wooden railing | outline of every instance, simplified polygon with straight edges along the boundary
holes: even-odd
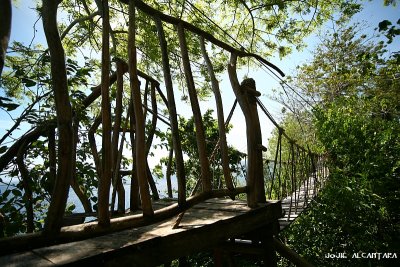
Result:
[[[237,57],[251,57],[270,67],[283,77],[279,68],[257,55],[237,49],[217,39],[210,34],[186,22],[159,12],[141,1],[133,1],[121,0],[129,5],[130,19],[128,64],[121,59],[115,59],[116,72],[105,79],[108,88],[115,83],[117,90],[113,115],[113,124],[107,136],[103,134],[102,157],[96,144],[95,133],[105,118],[104,107],[109,107],[111,103],[106,101],[101,113],[95,120],[88,134],[97,174],[101,185],[106,187],[99,188],[98,203],[98,221],[65,227],[56,235],[50,236],[37,233],[0,240],[0,246],[2,253],[29,246],[42,246],[50,243],[70,241],[147,224],[177,215],[183,212],[195,204],[214,197],[233,197],[246,192],[248,207],[257,207],[258,203],[266,203],[266,197],[280,199],[295,193],[295,208],[297,207],[296,194],[302,184],[308,183],[311,176],[314,180],[314,195],[320,187],[319,183],[326,176],[322,158],[301,147],[288,137],[279,125],[279,139],[274,159],[265,163],[263,157],[264,148],[258,112],[259,108],[265,112],[265,108],[258,99],[260,95],[252,78],[239,83],[236,71]],[[245,118],[247,138],[247,160],[246,183],[245,187],[235,187],[229,165],[226,135],[226,124],[219,85],[215,75],[213,65],[207,53],[207,41],[232,54],[227,69],[233,91]],[[162,23],[174,24],[179,39],[180,53],[196,131],[196,141],[200,165],[200,178],[194,196],[187,197],[186,184],[185,164],[181,141],[182,135],[178,129],[178,116],[176,108],[176,99],[170,64],[170,57]],[[217,189],[211,186],[210,158],[215,156],[207,154],[205,132],[198,98],[191,68],[190,55],[187,47],[186,32],[190,32],[199,38],[203,58],[206,63],[217,108],[219,139],[218,145],[220,150],[225,188]],[[172,147],[175,163],[178,188],[177,203],[162,209],[154,210],[151,200],[159,198],[157,189],[149,168],[148,158],[158,120],[167,124],[172,134]],[[151,17],[156,25],[162,59],[165,93],[157,80],[137,70],[136,62],[135,31],[135,13],[137,9]],[[114,218],[110,218],[117,202],[117,211],[125,213],[125,195],[122,179],[123,175],[131,175],[130,211],[142,209],[142,214],[130,215]],[[124,144],[128,138],[132,146],[132,155],[134,162],[130,171],[120,172],[120,165]],[[98,98],[105,94],[104,84],[96,87],[82,102],[81,111],[88,107]],[[44,135],[48,135],[48,129],[37,128],[20,138],[30,142]],[[127,107],[123,107],[124,75],[129,72],[130,88]],[[167,107],[169,121],[157,114],[157,97]],[[76,175],[73,175],[71,185],[79,197],[81,193]],[[291,146],[287,154],[282,154],[282,138],[287,138]],[[74,121],[75,152],[79,138],[78,133],[79,118]],[[151,126],[146,129],[144,121],[144,114],[151,113]],[[141,92],[151,98],[151,108],[142,98]],[[11,160],[15,155],[11,149],[2,156]],[[82,203],[90,211],[90,203],[85,203],[82,195]],[[109,162],[103,161],[106,153],[110,154]],[[110,203],[109,198],[110,184],[113,189]],[[54,131],[49,131],[53,134],[49,140],[54,139]],[[139,87],[144,84],[143,90]],[[265,175],[266,171],[271,175]]]

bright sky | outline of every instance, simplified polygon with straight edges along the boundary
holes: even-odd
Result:
[[[27,46],[33,38],[35,43],[40,43],[45,44],[45,40],[42,27],[41,19],[33,26],[37,18],[33,9],[36,5],[34,0],[20,0],[18,4],[13,9],[13,19],[11,41],[17,41],[22,42]],[[365,21],[368,26],[365,30],[366,33],[373,33],[379,22],[385,19],[395,22],[400,18],[399,6],[395,7],[383,7],[383,0],[377,0],[366,2],[364,10],[355,16],[353,21]],[[264,95],[260,98],[264,104],[275,117],[279,119],[281,108],[279,104],[268,99],[267,95],[271,95],[273,88],[279,89],[280,87],[277,81],[271,78],[266,72],[262,71],[251,71],[250,76],[256,80],[257,88]],[[279,57],[268,59],[282,69],[284,73],[291,74],[297,65],[307,61],[311,57],[314,46],[319,39],[315,37],[311,37],[306,40],[309,45],[303,52],[296,52],[280,61]],[[238,107],[232,120],[234,128],[228,137],[228,142],[245,153],[246,147],[245,126],[243,116],[239,115]],[[233,103],[234,96],[227,77],[222,76],[223,81],[220,86],[223,95],[225,116],[226,117]],[[6,129],[12,126],[12,122],[9,116],[4,112],[0,110],[0,137],[4,134]],[[263,130],[263,143],[267,146],[267,140],[272,128],[271,123],[267,123],[266,117],[261,115],[260,117]],[[203,113],[207,108],[215,108],[213,101],[210,103],[201,103],[201,108]],[[178,105],[178,112],[187,113],[187,107]],[[238,72],[239,81],[248,71]],[[19,109],[12,113],[16,116]],[[399,40],[395,45],[399,46]],[[331,26],[328,22],[327,27]],[[0,90],[2,96],[3,94]]]

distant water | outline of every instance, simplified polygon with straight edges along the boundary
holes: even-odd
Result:
[[[75,206],[74,213],[80,213],[85,211],[79,199],[75,193],[72,188],[70,188],[67,203],[68,205],[74,204]],[[161,198],[167,197],[167,185],[166,178],[159,179],[155,178],[155,182],[158,190],[158,192]],[[130,183],[124,183],[125,195],[125,207],[129,207],[130,203]],[[176,176],[172,176],[171,179],[172,189],[173,193],[173,197],[177,197],[177,181]],[[0,194],[3,194],[6,189],[7,189],[7,185],[3,184],[0,184]],[[12,190],[18,182],[18,180],[14,180],[16,181],[11,181],[9,188]],[[239,184],[245,184],[244,178],[240,178]],[[110,191],[110,204],[111,202],[111,198],[112,188]],[[97,195],[95,190],[94,194]],[[92,205],[94,204],[92,201]]]
[[[75,208],[73,212],[75,213],[79,213],[84,212],[84,209],[79,199],[75,193],[72,188],[70,188],[69,195],[67,203],[70,204],[74,204],[76,208]],[[164,179],[155,179],[155,182],[161,199],[167,197],[167,185],[166,178],[162,178]],[[125,207],[129,207],[130,203],[130,183],[124,183],[125,195]],[[176,179],[175,177],[171,177],[171,181],[173,193],[173,197],[177,197],[176,193],[174,193],[177,189],[177,184]],[[112,189],[110,191],[110,202],[111,204],[111,199]],[[92,205],[94,204],[93,202]]]
[[[73,212],[76,213],[84,212],[84,209],[79,199],[75,193],[72,188],[70,188],[68,197],[67,204],[74,204],[75,208]],[[160,197],[167,197],[167,187],[166,178],[161,179],[155,179],[155,181]],[[10,190],[14,189],[19,180],[12,180],[9,186],[5,184],[0,184],[0,194],[3,194],[7,188]],[[124,183],[125,195],[125,206],[129,208],[130,200],[130,183]],[[174,193],[177,189],[177,184],[176,177],[172,176],[171,179],[172,188],[173,192],[174,197],[178,196]],[[112,188],[110,191],[110,204],[111,202],[111,198]],[[12,197],[12,191],[8,198]],[[96,190],[94,193],[96,194]],[[2,180],[5,181],[5,179]]]

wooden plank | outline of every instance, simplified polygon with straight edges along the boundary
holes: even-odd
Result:
[[[171,234],[157,240],[157,242],[153,242],[147,246],[147,244],[141,244],[141,250],[139,251],[132,248],[128,248],[123,252],[120,250],[118,257],[104,258],[104,262],[105,266],[119,266],[127,264],[134,266],[155,266],[167,261],[205,249],[209,249],[230,237],[243,234],[246,232],[256,229],[278,217],[280,213],[280,208],[279,204],[275,203],[265,207],[252,210],[245,214],[228,219],[223,220],[219,220],[212,224],[205,225],[200,227],[194,227],[187,231],[183,231],[176,234]]]
[[[59,265],[80,266],[85,265],[118,266],[152,266],[208,248],[215,246],[231,237],[239,236],[259,228],[280,217],[281,211],[280,202],[266,204],[256,209],[250,209],[246,212],[235,212],[224,210],[216,210],[201,208],[192,208],[186,211],[179,228],[173,229],[175,217],[146,227],[135,228],[85,240],[41,248],[28,252],[5,256],[0,259],[0,266],[10,266],[1,262],[18,258],[28,266],[49,266],[39,264],[52,263]],[[233,207],[241,207],[236,202]]]
[[[112,234],[76,242],[75,242],[37,249],[34,250],[35,254],[39,255],[44,258],[58,265],[62,265],[69,264],[107,253],[115,250],[116,249],[139,244],[146,241],[156,238],[157,236],[149,232],[147,226],[142,229],[137,229],[127,230]]]
[[[55,264],[48,260],[44,259],[38,255],[30,251],[28,252],[18,253],[1,257],[0,258],[0,266],[6,267],[14,267],[31,266],[40,267],[55,266]]]
[[[307,207],[312,198],[313,192],[312,186],[313,182],[311,178],[308,185],[308,194],[307,193],[306,186],[304,183],[296,193],[297,201],[298,199],[297,210],[296,207],[294,193],[286,198],[282,200],[282,209],[285,215],[279,219],[280,231],[284,230],[287,227],[299,217],[300,215]],[[306,194],[308,197],[306,202]]]

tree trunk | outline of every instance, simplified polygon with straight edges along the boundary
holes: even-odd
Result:
[[[88,132],[88,138],[96,169],[97,174],[98,176],[98,180],[100,180],[101,179],[102,171],[101,163],[97,148],[95,137],[95,134],[102,120],[101,115],[97,116],[99,117],[96,117],[93,123]]]
[[[173,153],[173,149],[171,146],[169,153],[167,166],[166,173],[167,187],[168,197],[171,198],[173,197],[172,191],[171,176],[172,163]]]
[[[124,62],[117,60],[116,64],[117,66],[117,94],[116,98],[115,119],[113,130],[112,142],[113,148],[113,173],[112,177],[117,181],[113,181],[113,185],[115,186],[118,193],[118,212],[125,212],[125,192],[122,181],[120,174],[119,176],[120,164],[121,160],[118,160],[122,151],[123,146],[121,145],[120,152],[118,148],[119,138],[119,134],[121,126],[122,116],[122,111],[123,89],[123,76],[124,72],[123,67]],[[129,111],[127,115],[129,117]],[[113,194],[113,200],[115,197]],[[112,204],[112,210],[114,207]],[[125,134],[125,130],[123,134]]]
[[[151,92],[150,92],[152,108],[152,116],[151,127],[148,133],[146,143],[146,154],[147,158],[150,151],[154,135],[155,131],[156,131],[157,119],[157,101],[155,92],[156,90],[155,88],[156,86],[152,81],[151,86]]]
[[[248,161],[246,182],[248,189],[247,200],[249,207],[256,207],[258,202],[265,202],[265,194],[263,172],[262,151],[260,148],[262,144],[261,133],[257,109],[256,97],[259,93],[255,89],[255,83],[253,79],[254,86],[246,84],[240,85],[237,78],[236,69],[237,55],[232,52],[228,70],[229,78],[236,97],[245,117],[246,125],[247,147]]]
[[[101,103],[102,121],[102,174],[99,180],[98,191],[98,223],[102,226],[108,226],[110,222],[109,205],[109,200],[111,180],[112,158],[111,131],[111,113],[110,109],[109,86],[110,55],[109,52],[109,34],[110,30],[109,21],[109,15],[108,0],[102,0],[103,7],[102,22],[103,29],[102,38],[102,61],[101,84],[101,93],[102,99]]]
[[[71,186],[74,191],[79,199],[86,213],[92,212],[91,202],[79,185],[78,180],[76,169],[76,155],[77,145],[79,137],[78,134],[79,126],[79,122],[77,118],[75,118],[74,121],[73,128],[74,132],[73,159],[73,165],[71,181]]]
[[[210,191],[212,189],[211,182],[211,178],[210,167],[207,155],[205,136],[204,128],[202,120],[202,117],[197,97],[197,93],[196,91],[192,74],[185,35],[185,31],[181,22],[178,26],[178,34],[182,59],[189,95],[195,123],[195,127],[197,146],[199,155],[199,159],[201,170],[202,183],[204,192]]]
[[[136,30],[135,21],[135,0],[129,0],[129,22],[128,53],[129,60],[128,63],[129,67],[130,85],[133,102],[133,106],[136,122],[135,138],[136,156],[136,170],[138,175],[139,189],[142,203],[143,215],[146,216],[153,216],[154,212],[152,207],[147,179],[145,137],[145,127],[143,115],[142,103],[141,96],[137,74],[137,60],[135,38],[135,28]]]
[[[135,136],[136,122],[135,115],[133,109],[133,100],[131,95],[130,102],[129,112],[130,122],[130,137],[132,149],[132,161],[133,159],[132,168],[131,182],[130,193],[130,212],[134,211],[138,209],[140,205],[139,190],[138,178],[136,165],[136,155]]]
[[[73,143],[72,114],[71,105],[69,99],[67,77],[64,50],[60,38],[57,25],[57,10],[59,1],[43,0],[42,15],[44,31],[46,36],[47,41],[51,58],[51,66],[52,84],[55,100],[57,119],[57,124],[59,137],[58,142],[58,167],[56,180],[47,216],[44,227],[44,234],[49,236],[59,233],[61,226],[68,196],[70,181],[72,174],[73,154]]]
[[[178,202],[180,206],[184,206],[186,202],[186,182],[183,157],[180,138],[175,101],[169,61],[168,54],[167,43],[165,37],[164,31],[160,17],[155,16],[154,18],[157,29],[160,45],[162,58],[163,70],[165,85],[167,91],[168,107],[169,112],[170,116],[171,127],[172,141],[173,146],[175,155],[176,171],[178,182]]]
[[[31,234],[34,230],[34,218],[33,203],[33,199],[31,185],[32,183],[29,172],[24,163],[24,152],[26,151],[27,145],[26,143],[21,146],[17,156],[16,163],[17,161],[18,168],[20,172],[23,184],[25,201],[26,201],[25,206],[26,210],[27,222],[27,227],[26,232]]]
[[[2,13],[0,17],[0,76],[1,78],[3,68],[4,66],[6,50],[7,50],[10,37],[11,29],[12,13],[12,9],[11,0],[1,0],[0,3],[0,9]]]
[[[151,191],[153,195],[153,199],[155,200],[159,200],[160,199],[156,185],[156,184],[153,178],[150,168],[149,168],[147,160],[146,161],[146,169],[148,181]]]
[[[48,188],[50,196],[53,192],[53,190],[57,174],[57,157],[56,146],[55,133],[55,129],[51,126],[48,131],[48,141],[49,161],[49,169]]]
[[[200,37],[200,42],[203,56],[207,66],[210,77],[216,104],[218,121],[219,133],[219,141],[221,153],[222,166],[223,170],[224,177],[227,188],[231,190],[234,189],[229,166],[228,146],[227,146],[225,125],[222,99],[220,91],[218,82],[215,76],[213,67],[211,61],[208,56],[205,45],[204,37]]]

